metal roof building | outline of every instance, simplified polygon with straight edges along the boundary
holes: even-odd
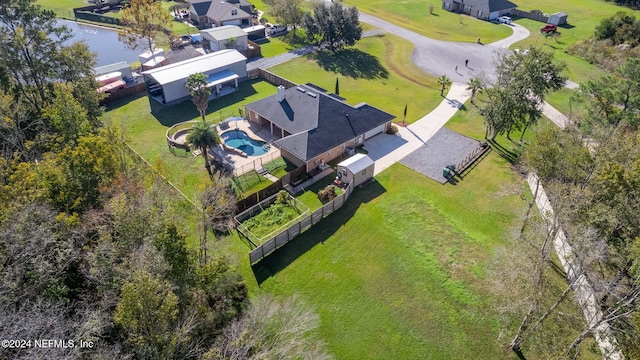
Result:
[[[222,96],[237,90],[239,80],[246,79],[246,57],[236,50],[229,49],[215,52],[143,72],[149,96],[165,105],[172,105],[190,98],[189,90],[186,86],[186,80],[192,74],[200,72],[207,75],[208,86],[212,89],[211,98]]]

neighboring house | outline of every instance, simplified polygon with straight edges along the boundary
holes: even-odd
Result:
[[[249,26],[251,25],[251,14],[243,10],[238,6],[225,1],[217,0],[191,0],[189,10],[191,20],[198,25],[203,26],[217,27],[226,25]]]
[[[517,5],[506,0],[442,0],[442,8],[451,11],[470,15],[479,19],[488,20],[494,20],[501,16],[511,14],[516,9]]]
[[[239,81],[247,78],[246,65],[246,57],[236,50],[226,49],[179,62],[143,72],[144,78],[149,96],[155,100],[165,105],[172,105],[190,99],[190,92],[186,85],[186,81],[189,76],[197,72],[203,72],[207,77],[208,86],[212,89],[211,99],[237,91]]]
[[[252,123],[268,128],[272,135],[280,138],[273,143],[281,150],[283,157],[299,166],[305,164],[308,172],[346,152],[348,148],[363,144],[368,138],[386,131],[390,126],[395,116],[364,103],[354,106],[345,103],[341,98],[326,94],[314,86],[302,85],[286,89],[280,85],[277,94],[246,105],[246,119]]]
[[[235,49],[241,52],[248,50],[248,34],[236,25],[227,25],[225,26],[217,27],[209,29],[200,30],[203,40],[203,47],[212,51],[216,51],[226,49]]]
[[[250,14],[253,14],[255,9],[254,5],[245,0],[227,0],[228,3],[232,4],[237,6],[244,11]]]

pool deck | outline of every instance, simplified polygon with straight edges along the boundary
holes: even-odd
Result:
[[[223,150],[222,144],[211,149],[216,158],[221,158],[226,162],[232,165],[235,168],[234,175],[239,176],[252,170],[262,168],[263,165],[276,159],[281,156],[280,150],[273,146],[268,150],[266,154],[258,156],[250,156],[244,157],[238,154]],[[217,132],[221,135],[225,132],[232,130],[241,130],[246,132],[248,136],[256,140],[264,141],[269,143],[280,138],[270,134],[268,130],[252,124],[245,120],[237,120],[224,123],[217,126]]]

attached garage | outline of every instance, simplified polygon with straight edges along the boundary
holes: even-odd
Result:
[[[386,124],[383,124],[373,129],[366,132],[365,132],[364,136],[365,140],[366,140],[380,133],[384,132]]]

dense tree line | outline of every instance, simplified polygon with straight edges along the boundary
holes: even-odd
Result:
[[[592,38],[577,42],[567,48],[567,52],[583,58],[607,70],[612,71],[622,65],[627,58],[640,58],[640,20],[636,19],[634,15],[624,12],[619,12],[614,15],[604,19],[597,25]]]
[[[244,358],[300,357],[300,349],[311,347],[323,351],[307,333],[315,326],[314,317],[307,314],[307,310],[297,312],[277,311],[256,324],[265,310],[258,302],[251,306],[246,285],[238,273],[222,257],[201,255],[207,244],[205,236],[200,249],[189,249],[179,214],[185,214],[183,200],[174,196],[171,188],[145,167],[137,165],[125,147],[117,130],[105,127],[100,122],[101,108],[93,74],[94,56],[83,43],[66,44],[70,30],[57,24],[54,15],[27,0],[9,0],[0,5],[0,158],[0,339],[76,340],[76,347],[69,349],[3,349],[1,357],[20,359],[128,359],[235,358],[226,350],[236,334],[228,326],[253,333]],[[205,232],[227,231],[235,200],[225,177],[216,176],[202,180],[209,184],[202,197],[202,211],[192,208],[196,218],[201,215]],[[274,332],[283,328],[293,331],[295,347],[273,341]],[[94,342],[92,348],[78,348],[79,340]],[[279,329],[276,325],[283,315],[288,317]]]
[[[577,118],[563,130],[553,127],[539,131],[531,145],[526,149],[524,163],[536,171],[549,191],[562,227],[573,247],[584,274],[595,289],[597,301],[603,313],[602,321],[608,321],[617,339],[628,358],[640,358],[640,316],[637,308],[640,303],[640,195],[640,131],[640,59],[634,58],[628,60],[613,73],[583,84],[580,89],[581,102],[588,110],[584,116]],[[593,333],[599,322],[585,326],[568,351],[575,351],[578,344]]]
[[[608,2],[613,2],[619,5],[626,6],[633,9],[637,9],[640,8],[640,0],[604,0]]]

